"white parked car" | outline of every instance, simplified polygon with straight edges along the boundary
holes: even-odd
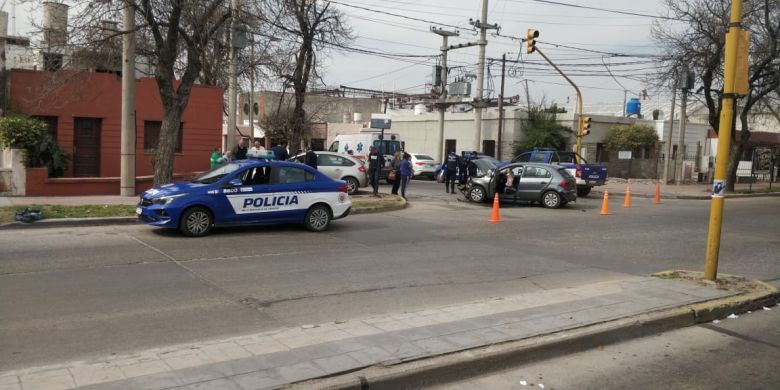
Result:
[[[439,163],[434,160],[431,156],[424,154],[414,153],[410,153],[411,157],[411,164],[413,172],[413,177],[426,177],[430,179],[434,179],[435,173]]]
[[[342,180],[346,182],[348,187],[348,193],[351,195],[355,194],[359,188],[368,186],[369,182],[368,180],[367,169],[362,161],[354,157],[334,152],[316,151],[318,159],[318,164],[317,169],[329,177],[338,180]],[[305,163],[305,153],[291,157],[289,160],[301,163]]]

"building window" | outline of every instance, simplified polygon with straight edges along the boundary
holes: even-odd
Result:
[[[60,70],[63,66],[63,55],[58,53],[43,53],[43,62],[44,70],[50,72],[55,72]]]
[[[152,153],[157,146],[158,145],[161,127],[161,121],[144,121],[144,153]],[[179,131],[175,148],[175,153],[182,153],[183,135],[183,123],[180,123]]]
[[[55,142],[57,140],[58,124],[58,116],[33,116],[33,117],[42,121],[46,123],[48,129],[48,133],[52,138]]]

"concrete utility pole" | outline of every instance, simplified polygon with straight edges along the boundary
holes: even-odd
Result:
[[[676,106],[676,99],[677,91],[676,84],[676,80],[677,79],[673,80],[672,97],[670,117],[670,127],[668,139],[666,140],[667,146],[667,150],[665,155],[663,175],[663,183],[668,185],[669,181],[668,174],[670,169],[671,159],[673,149],[672,140],[674,124],[674,117]]]
[[[496,159],[500,161],[501,159],[501,153],[502,137],[504,117],[503,101],[504,97],[505,70],[506,58],[505,52],[502,56],[502,66],[501,75],[500,92],[498,96],[498,104],[499,118],[497,140]]]
[[[528,83],[528,79],[525,79],[525,87],[526,97],[527,109],[529,113],[531,111],[531,107],[530,94]]]
[[[135,159],[136,155],[135,106],[135,74],[136,50],[134,14],[136,10],[131,6],[126,4],[123,10],[123,27],[125,32],[123,36],[122,90],[121,113],[120,178],[120,196],[136,196],[136,184]]]
[[[471,23],[474,26],[480,28],[479,42],[478,40],[479,50],[479,54],[477,74],[476,96],[474,101],[475,115],[475,138],[473,151],[481,151],[482,133],[482,110],[486,105],[483,100],[484,69],[485,65],[485,53],[487,42],[486,35],[487,29],[498,29],[498,25],[491,25],[487,24],[488,5],[488,0],[483,0],[482,4],[481,19]]]
[[[226,125],[227,131],[226,150],[232,150],[236,144],[235,136],[236,132],[237,81],[237,59],[236,34],[238,14],[239,0],[231,0],[231,8],[230,41],[229,66],[228,107],[228,116]]]
[[[685,156],[685,134],[686,126],[687,104],[687,99],[689,87],[686,82],[686,87],[682,89],[681,106],[681,115],[679,127],[678,144],[678,150],[675,168],[675,184],[680,186],[683,182],[683,163]],[[684,77],[688,77],[685,74]]]
[[[737,95],[735,86],[739,36],[742,32],[741,23],[742,0],[732,0],[729,28],[726,37],[723,91],[718,136],[718,148],[712,192],[711,211],[710,215],[704,276],[706,280],[715,281],[717,274],[723,214],[726,179],[731,143],[732,123],[734,112],[734,103]]]
[[[624,89],[624,93],[623,110],[623,117],[626,117],[627,115],[627,106],[626,108],[627,102],[627,93],[628,91]]]
[[[442,36],[442,40],[441,53],[442,57],[440,75],[441,80],[440,85],[441,91],[439,95],[439,100],[438,104],[439,112],[438,125],[439,125],[437,141],[438,148],[435,157],[437,161],[444,161],[447,151],[445,150],[444,139],[444,134],[447,90],[447,54],[449,50],[448,43],[448,36],[458,36],[459,32],[448,31],[431,26],[431,31],[436,34]]]
[[[251,65],[250,72],[250,89],[248,97],[248,101],[249,109],[248,115],[250,130],[250,139],[253,144],[254,142],[254,132],[255,128],[253,123],[254,117],[253,107],[254,105],[254,41],[250,33],[250,61]]]

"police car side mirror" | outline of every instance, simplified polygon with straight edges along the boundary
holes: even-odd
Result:
[[[222,187],[228,188],[241,186],[243,184],[242,180],[238,178],[233,178],[235,179],[231,179],[225,186]]]

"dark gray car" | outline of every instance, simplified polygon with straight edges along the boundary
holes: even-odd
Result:
[[[576,180],[565,168],[549,164],[535,163],[513,163],[498,167],[489,160],[480,159],[473,161],[477,168],[475,174],[462,189],[463,193],[472,202],[484,202],[492,199],[497,192],[501,201],[520,201],[533,203],[537,202],[547,208],[557,208],[571,201],[576,201]]]

